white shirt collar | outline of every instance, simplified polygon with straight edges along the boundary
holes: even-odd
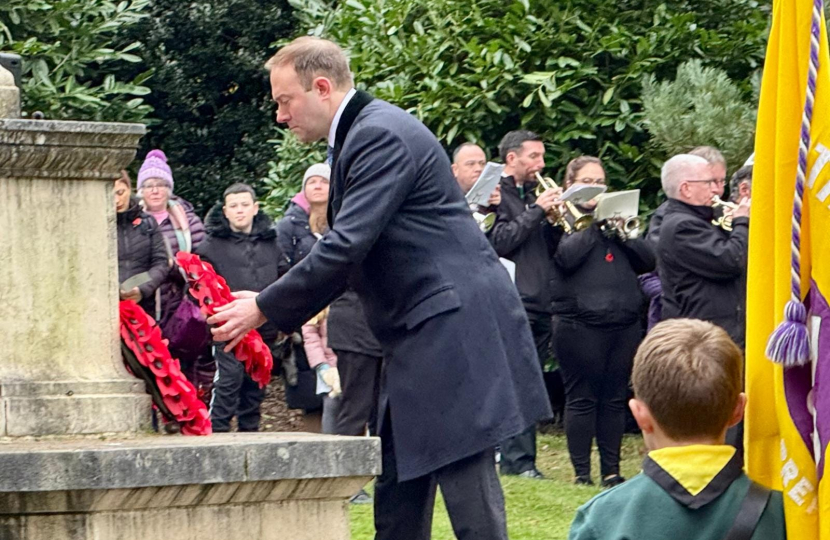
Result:
[[[328,136],[328,145],[333,148],[335,144],[336,131],[343,112],[347,104],[356,92],[356,88],[351,88],[344,97],[333,119]]]

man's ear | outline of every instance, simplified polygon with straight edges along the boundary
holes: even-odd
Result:
[[[655,426],[655,422],[651,413],[646,404],[635,398],[629,399],[629,407],[636,422],[644,434],[650,434],[654,432]]]
[[[254,208],[254,216],[258,214],[259,210],[259,205],[258,201],[255,201],[253,206]]]
[[[312,90],[316,91],[321,98],[330,98],[333,88],[333,84],[328,78],[324,77],[318,77],[313,80],[312,85]]]
[[[745,393],[741,392],[739,395],[739,398],[733,410],[732,415],[730,419],[729,427],[732,427],[736,425],[743,419],[746,405],[747,403],[747,397]]]
[[[452,163],[451,166],[452,171],[453,175],[457,178],[458,165],[456,163]]]

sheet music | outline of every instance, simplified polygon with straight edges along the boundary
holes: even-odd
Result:
[[[594,214],[595,219],[599,220],[617,217],[627,218],[639,215],[639,203],[640,189],[634,190],[606,193],[601,196]]]
[[[467,201],[471,205],[487,206],[489,198],[499,182],[504,168],[504,164],[497,164],[492,162],[488,162],[479,177],[466,196]]]

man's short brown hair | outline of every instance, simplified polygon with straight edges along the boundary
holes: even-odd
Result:
[[[342,49],[335,43],[327,40],[311,36],[304,36],[294,40],[282,48],[266,62],[265,67],[269,71],[274,68],[289,65],[293,66],[305,90],[310,90],[314,79],[322,76],[331,80],[337,90],[343,90],[353,87],[353,78],[349,68],[348,59]]]
[[[645,403],[657,423],[670,438],[677,440],[719,436],[728,425],[742,390],[743,357],[741,351],[724,330],[708,322],[691,319],[672,319],[656,325],[646,337],[636,352],[632,377],[635,397]]]

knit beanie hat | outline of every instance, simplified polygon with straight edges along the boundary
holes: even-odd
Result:
[[[137,189],[141,189],[144,182],[151,178],[157,178],[166,181],[172,193],[174,182],[171,170],[167,162],[166,156],[162,150],[158,149],[154,149],[148,153],[138,173],[137,185]]]
[[[302,186],[302,191],[304,192],[308,179],[314,176],[319,176],[325,178],[326,180],[330,180],[330,167],[325,163],[318,163],[309,167],[304,174]]]

